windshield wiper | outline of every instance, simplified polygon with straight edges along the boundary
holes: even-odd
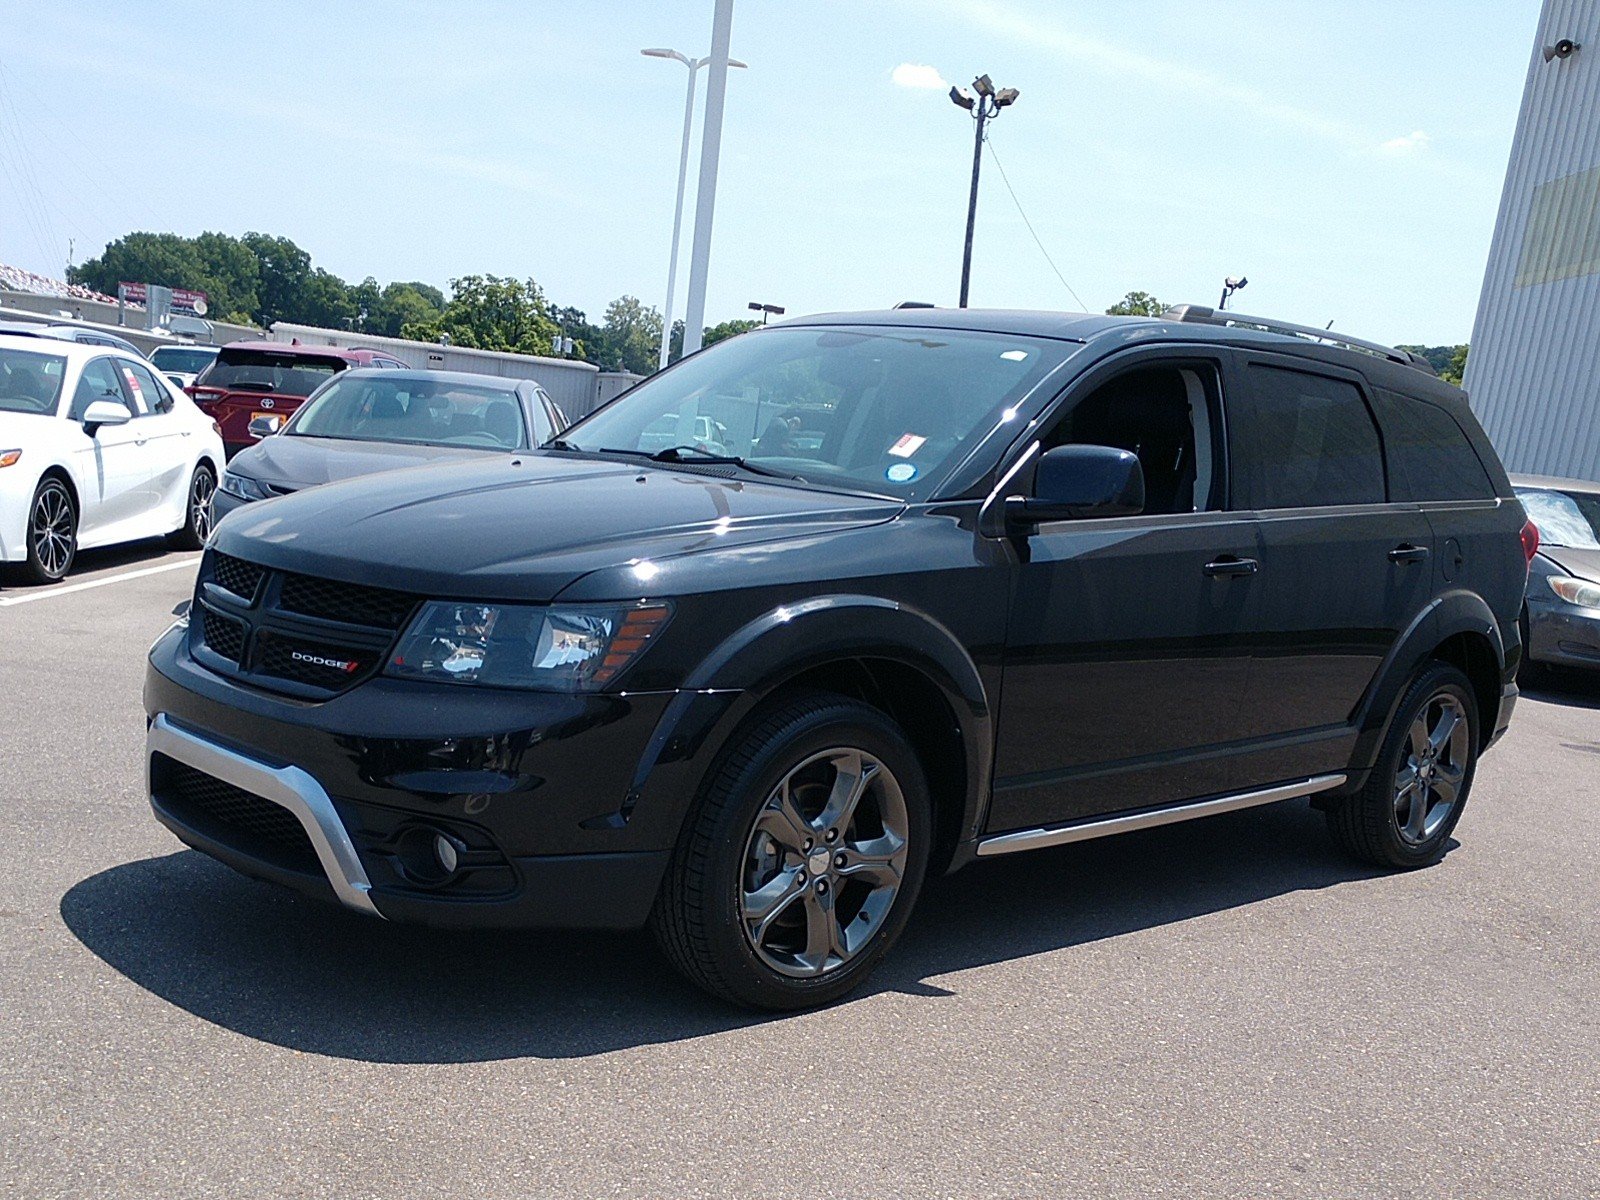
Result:
[[[619,451],[643,456],[651,461],[666,463],[721,465],[731,465],[755,474],[769,477],[806,482],[802,476],[753,463],[740,456],[713,453],[691,445],[678,445],[653,453],[638,451]]]

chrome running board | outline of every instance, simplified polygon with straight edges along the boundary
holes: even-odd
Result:
[[[157,752],[287,809],[299,820],[338,899],[348,908],[383,918],[370,897],[371,884],[353,844],[328,794],[308,773],[295,766],[276,768],[225,748],[176,726],[161,712],[150,722],[146,746],[147,792],[153,796],[149,766],[152,756]]]
[[[981,841],[976,849],[979,856],[992,856],[1071,843],[1186,821],[1317,793],[1340,786],[1348,778],[1342,774],[1330,774],[1260,790],[1235,794],[1157,810],[1116,816],[1068,825],[1022,830],[1000,834]]]

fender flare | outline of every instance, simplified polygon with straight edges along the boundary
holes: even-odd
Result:
[[[701,778],[745,717],[782,684],[817,666],[864,657],[892,660],[918,670],[938,687],[957,722],[967,769],[958,843],[975,839],[984,813],[993,760],[994,710],[977,665],[952,632],[928,614],[907,604],[875,596],[838,594],[777,606],[733,632],[696,666],[662,715],[636,768],[625,808],[616,815],[623,823],[647,799],[662,801],[643,806],[651,810],[672,809],[669,828],[654,831],[676,841],[678,828]]]

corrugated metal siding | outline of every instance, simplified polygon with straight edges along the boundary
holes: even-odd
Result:
[[[1545,234],[1524,263],[1524,248],[1540,187],[1600,167],[1600,0],[1546,0],[1535,40],[1469,355],[1465,385],[1475,410],[1509,470],[1600,480],[1600,272],[1563,277],[1549,263]],[[1544,61],[1542,49],[1565,36],[1583,47],[1566,60]],[[1560,220],[1588,222],[1599,220],[1592,207],[1564,202]],[[1572,228],[1559,241],[1574,248],[1592,244],[1598,231]],[[1578,182],[1549,190],[1547,197],[1581,186]],[[1519,270],[1526,279],[1550,279],[1517,285]]]
[[[593,410],[597,403],[600,371],[594,364],[571,360],[433,344],[412,340],[369,335],[277,322],[271,327],[271,339],[283,342],[296,338],[305,344],[382,350],[419,369],[437,369],[479,373],[514,379],[528,379],[539,383],[569,416]]]

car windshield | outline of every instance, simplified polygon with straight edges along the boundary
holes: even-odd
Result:
[[[936,486],[981,436],[1077,346],[1052,340],[993,333],[890,327],[794,327],[765,330],[731,339],[643,383],[562,434],[559,448],[675,456],[686,462],[709,455],[735,456],[764,471],[792,475],[821,486],[917,498]]]
[[[508,450],[526,447],[521,407],[511,389],[458,383],[445,379],[409,377],[386,372],[380,378],[369,375],[344,376],[327,385],[304,406],[286,431],[290,435]]]
[[[224,347],[196,381],[196,386],[235,391],[257,392],[302,397],[307,396],[332,375],[350,365],[340,358],[277,353],[258,350],[234,350]]]
[[[200,348],[167,346],[158,348],[151,354],[151,361],[164,371],[196,374],[203,370],[216,355],[216,351]]]
[[[1571,493],[1550,489],[1516,489],[1529,517],[1538,529],[1541,544],[1575,549],[1600,549],[1600,494]]]
[[[51,416],[55,414],[65,374],[65,359],[60,356],[0,347],[0,411]]]

